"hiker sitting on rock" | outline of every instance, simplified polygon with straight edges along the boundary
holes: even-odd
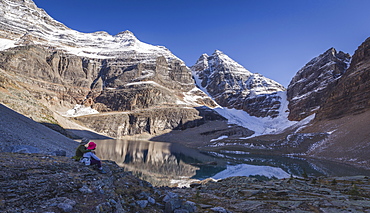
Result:
[[[87,149],[85,145],[89,142],[89,139],[85,138],[84,137],[81,141],[80,145],[76,148],[75,156],[71,157],[77,161],[80,161],[83,156],[83,154],[87,152],[91,152],[92,150]]]
[[[97,165],[99,172],[104,174],[105,172],[102,167],[101,161],[95,154],[93,150],[95,150],[96,146],[96,143],[94,142],[90,142],[88,145],[87,149],[91,151],[89,152],[85,152],[83,155],[83,156],[80,161],[81,162],[85,163],[85,165]]]

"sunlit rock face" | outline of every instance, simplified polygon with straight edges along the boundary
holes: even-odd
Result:
[[[204,54],[199,58],[195,65],[191,67],[192,72],[198,86],[207,93],[221,106],[230,108],[241,109],[256,117],[275,117],[280,113],[276,110],[281,106],[281,100],[277,97],[276,92],[285,91],[285,88],[280,84],[257,73],[252,73],[226,55],[220,51],[216,50],[211,56]]]
[[[317,112],[325,101],[335,86],[338,81],[346,71],[349,65],[351,58],[351,56],[340,51],[338,52],[333,48],[331,48],[324,53],[313,59],[300,70],[297,73],[293,78],[290,83],[287,90],[287,98],[289,102],[289,111],[290,109],[289,119],[299,121]]]
[[[140,110],[153,110],[163,107],[169,107],[185,109],[202,106],[215,107],[217,104],[203,92],[196,87],[190,71],[183,61],[174,55],[166,47],[152,45],[141,42],[131,31],[125,31],[115,35],[110,35],[106,32],[82,33],[71,29],[50,17],[45,11],[39,8],[30,0],[19,1],[13,0],[0,0],[0,10],[0,68],[7,72],[20,77],[15,79],[27,87],[34,98],[54,110],[65,111],[72,108],[77,104],[84,105],[100,112],[116,112]],[[165,115],[170,119],[173,113],[163,111]],[[165,124],[161,126],[174,126],[171,124]],[[42,117],[53,117],[49,114]]]

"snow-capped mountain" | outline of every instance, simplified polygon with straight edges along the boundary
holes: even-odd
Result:
[[[113,36],[105,32],[83,33],[70,29],[63,24],[55,20],[47,14],[44,10],[39,8],[30,0],[19,1],[15,0],[1,0],[0,3],[0,21],[1,43],[0,50],[10,47],[27,44],[40,44],[60,49],[75,55],[84,57],[105,59],[109,58],[126,57],[132,57],[137,60],[147,60],[155,64],[155,56],[162,55],[168,60],[181,60],[175,56],[167,48],[160,46],[155,46],[144,43],[140,41],[129,31],[125,31]]]
[[[196,104],[197,99],[207,97],[200,91],[196,91],[190,72],[182,60],[177,57],[164,47],[147,44],[138,40],[131,31],[125,31],[113,36],[105,32],[83,33],[73,30],[49,16],[44,10],[39,8],[30,0],[19,1],[15,0],[0,0],[0,29],[0,50],[4,50],[12,47],[32,45],[39,45],[53,52],[48,57],[47,63],[51,66],[54,72],[64,65],[57,65],[64,62],[58,58],[65,58],[64,54],[81,57],[83,61],[80,67],[75,67],[75,69],[82,69],[85,74],[87,69],[95,69],[88,72],[91,79],[86,79],[90,83],[82,82],[70,82],[79,85],[86,85],[87,87],[107,89],[130,87],[136,87],[140,84],[150,85],[150,87],[165,87],[169,89],[175,89],[184,94],[171,98],[175,102],[190,104]],[[66,82],[66,79],[56,80],[55,73],[48,79],[46,75],[42,80],[49,80],[55,82]],[[80,77],[77,70],[70,70],[70,74],[75,78]],[[67,70],[58,70],[62,77],[67,75]],[[181,96],[186,97],[186,99],[176,99]],[[169,74],[176,71],[176,75]]]
[[[217,49],[211,56],[204,54],[199,58],[195,65],[191,67],[192,72],[198,86],[200,88],[208,94],[220,105],[224,107],[239,109],[242,109],[251,115],[259,117],[264,117],[268,116],[275,117],[279,114],[277,110],[280,108],[280,98],[276,93],[281,91],[285,91],[285,88],[280,84],[257,73],[252,73]]]
[[[320,107],[325,101],[336,82],[345,72],[349,66],[351,56],[341,51],[337,52],[334,48],[330,48],[324,53],[314,58],[298,71],[289,84],[287,91],[287,96],[289,103],[290,112],[289,117],[290,120],[301,120],[317,112]]]
[[[199,111],[192,107],[206,106],[212,107],[217,105],[206,94],[196,87],[190,70],[181,60],[164,47],[147,44],[138,40],[131,31],[125,31],[113,36],[105,32],[83,33],[71,29],[50,17],[45,11],[39,8],[30,0],[0,0],[0,69],[4,69],[4,73],[19,76],[21,83],[27,86],[38,102],[71,116],[69,109],[75,108],[76,103],[95,110],[83,110],[89,112],[100,112],[95,118],[100,116],[101,112],[133,111],[146,110],[146,113],[138,113],[130,116],[119,114],[122,118],[118,119],[117,128],[97,122],[101,126],[107,127],[103,131],[115,137],[127,134],[137,134],[145,132],[153,134],[183,125],[199,118]],[[176,113],[183,114],[174,118]],[[144,119],[147,124],[141,126]],[[90,121],[89,125],[93,125],[94,121]],[[32,114],[32,110],[25,111]],[[108,119],[107,123],[113,121]]]

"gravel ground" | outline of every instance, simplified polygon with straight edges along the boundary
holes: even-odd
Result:
[[[67,156],[74,156],[75,149],[78,145],[78,142],[68,138],[34,121],[33,120],[18,113],[1,104],[0,105],[0,152],[12,152],[35,153],[42,153],[49,154],[56,153],[56,151],[65,151]]]

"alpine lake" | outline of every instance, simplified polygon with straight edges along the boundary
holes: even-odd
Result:
[[[140,140],[109,139],[107,140],[92,140],[97,143],[96,154],[103,160],[111,160],[116,162],[116,164],[140,178],[151,183],[154,186],[163,186],[178,187],[189,186],[192,181],[203,180],[208,178],[219,179],[226,178],[232,176],[250,176],[264,179],[269,178],[288,178],[292,176],[296,176],[300,177],[304,175],[315,177],[324,176],[350,176],[361,175],[370,176],[370,171],[347,165],[326,161],[312,159],[283,156],[269,156],[253,155],[243,152],[230,152],[225,151],[217,152],[206,152],[195,149],[188,148],[180,144],[163,142],[155,142]]]

